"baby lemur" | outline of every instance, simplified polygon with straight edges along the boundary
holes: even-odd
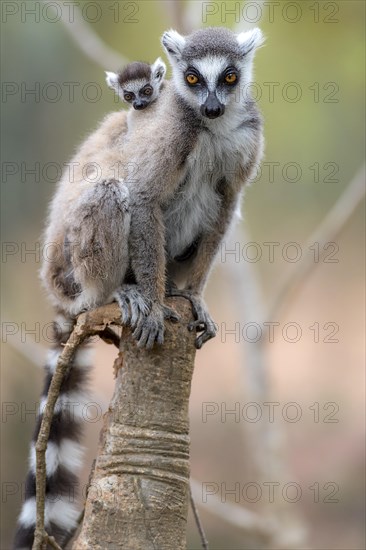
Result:
[[[80,148],[60,182],[50,210],[44,242],[52,243],[41,273],[44,284],[58,312],[58,342],[48,360],[46,392],[59,355],[70,330],[67,321],[82,311],[116,299],[120,305],[123,322],[130,324],[138,346],[148,348],[163,342],[165,317],[178,318],[164,303],[166,294],[186,297],[191,301],[195,319],[188,327],[198,333],[196,343],[197,349],[215,335],[215,326],[202,299],[202,293],[213,261],[234,217],[245,185],[250,181],[261,158],[263,145],[261,117],[255,103],[248,94],[255,50],[262,44],[262,34],[258,28],[237,35],[223,27],[200,29],[186,38],[173,30],[164,33],[162,43],[173,70],[173,78],[162,87],[158,99],[138,115],[130,132],[126,111],[110,114]],[[80,347],[64,384],[57,405],[47,452],[46,528],[61,546],[65,536],[75,528],[77,515],[66,493],[75,482],[74,472],[80,453],[77,437],[85,401],[85,380],[88,363],[85,349]],[[30,461],[31,467],[26,486],[26,500],[20,517],[16,548],[31,548],[35,523],[35,457],[33,444]],[[65,409],[70,402],[78,403],[71,416]]]
[[[159,57],[152,65],[141,62],[134,62],[127,65],[124,69],[117,73],[106,71],[106,81],[109,87],[115,90],[122,100],[131,105],[137,110],[141,110],[147,107],[158,98],[160,90],[166,71],[166,66]]]

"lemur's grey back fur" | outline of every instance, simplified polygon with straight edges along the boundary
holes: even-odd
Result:
[[[254,102],[247,93],[246,86],[250,81],[254,51],[263,42],[259,29],[236,35],[226,29],[214,28],[197,31],[186,38],[175,31],[164,33],[162,42],[173,68],[173,79],[161,88],[158,101],[153,101],[146,111],[136,112],[132,132],[125,112],[110,114],[81,147],[61,180],[51,207],[44,241],[55,246],[41,269],[43,282],[57,310],[71,320],[81,311],[117,299],[125,322],[132,326],[138,345],[149,348],[164,341],[164,318],[176,315],[164,303],[165,294],[185,296],[191,301],[195,318],[190,328],[198,332],[196,343],[198,348],[215,335],[215,326],[202,300],[202,293],[216,253],[232,222],[245,184],[249,182],[261,157],[263,144],[261,117]],[[64,536],[74,528],[74,509],[63,498],[58,508],[53,505],[50,498],[56,492],[65,495],[72,478],[73,464],[77,464],[80,449],[73,425],[69,434],[65,432],[66,420],[63,411],[73,397],[81,403],[84,398],[78,391],[84,391],[85,359],[82,350],[62,388],[63,394],[58,401],[59,423],[52,423],[58,430],[57,445],[49,445],[47,465],[46,528],[61,546]],[[31,548],[35,523],[34,476],[30,473],[25,501],[19,522],[15,548]],[[59,341],[49,363],[50,372],[61,349]],[[80,419],[75,417],[75,430]],[[34,472],[34,457],[30,466]]]

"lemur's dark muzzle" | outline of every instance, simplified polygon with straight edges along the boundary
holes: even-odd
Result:
[[[210,92],[205,102],[201,107],[201,114],[211,119],[215,119],[224,114],[225,107],[217,98],[215,92]]]
[[[148,103],[146,102],[139,101],[135,101],[133,104],[134,109],[139,110],[141,110],[147,107]]]

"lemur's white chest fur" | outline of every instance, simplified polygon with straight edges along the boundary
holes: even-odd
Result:
[[[204,231],[209,230],[219,215],[221,200],[216,188],[220,179],[224,176],[229,186],[239,161],[243,162],[245,134],[242,130],[229,131],[225,124],[216,125],[215,134],[208,131],[201,131],[195,146],[189,155],[186,162],[187,168],[185,176],[180,185],[177,192],[165,210],[164,217],[166,232],[166,245],[169,256],[173,258],[183,253]]]

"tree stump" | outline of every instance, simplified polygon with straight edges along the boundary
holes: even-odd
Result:
[[[121,343],[121,350],[115,364],[116,376],[116,385],[113,397],[105,417],[97,457],[88,492],[85,513],[80,532],[73,545],[73,550],[101,550],[122,548],[126,550],[174,549],[178,550],[186,548],[186,528],[188,511],[190,467],[189,462],[189,401],[195,354],[194,342],[196,335],[188,331],[187,326],[192,317],[190,305],[185,299],[169,299],[169,303],[181,316],[181,321],[177,325],[167,321],[164,346],[155,346],[152,351],[139,350],[129,331],[124,328]]]

